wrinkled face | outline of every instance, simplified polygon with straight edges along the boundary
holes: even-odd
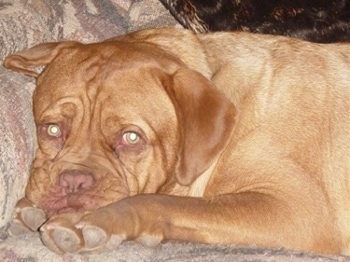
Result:
[[[178,123],[174,106],[163,86],[161,72],[162,63],[153,61],[144,50],[140,51],[130,47],[110,47],[106,45],[93,45],[64,50],[52,63],[48,65],[38,80],[34,98],[34,110],[39,146],[33,164],[29,183],[26,189],[26,196],[39,207],[46,211],[49,216],[55,213],[98,208],[126,197],[141,193],[155,193],[166,183],[174,169],[179,138],[176,131]],[[167,67],[173,67],[169,61]]]

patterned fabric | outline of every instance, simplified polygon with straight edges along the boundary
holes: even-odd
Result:
[[[205,1],[199,0],[160,0],[171,12],[184,27],[189,28],[197,32],[220,31],[239,30],[257,33],[292,36],[315,42],[326,43],[344,41],[350,41],[350,1],[346,0],[302,0],[298,1],[292,0],[271,0],[267,1],[257,0],[209,0]]]
[[[216,262],[262,262],[266,261],[283,262],[294,262],[298,261],[307,262],[344,262],[348,261],[345,257],[323,256],[301,253],[287,251],[282,249],[266,249],[253,247],[249,248],[226,246],[211,246],[198,244],[180,243],[175,242],[162,244],[156,247],[146,247],[131,241],[123,243],[119,248],[111,252],[98,254],[84,254],[78,255],[68,254],[61,256],[47,250],[40,241],[38,235],[33,233],[22,237],[10,237],[6,242],[6,246],[0,243],[0,261],[9,262],[84,262],[114,262],[118,261],[129,262],[144,262],[148,261],[153,262],[201,262],[205,261]]]
[[[110,253],[60,256],[48,250],[41,242],[37,233],[17,236],[7,236],[6,229],[10,223],[16,202],[23,195],[30,165],[36,146],[35,133],[31,105],[32,101],[31,97],[34,87],[34,79],[11,72],[0,66],[0,221],[0,261],[10,262],[63,261],[190,261],[298,261],[347,261],[344,257],[321,256],[292,252],[283,250],[259,249],[255,247],[245,248],[222,246],[209,246],[181,243],[173,243],[163,244],[155,248],[147,248],[133,242],[125,242],[116,250]],[[97,41],[143,28],[175,25],[179,26],[170,14],[158,0],[0,0],[0,63],[7,55],[42,42],[65,40],[76,40],[86,42]]]

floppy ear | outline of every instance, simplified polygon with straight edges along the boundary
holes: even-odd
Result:
[[[233,129],[235,121],[236,111],[232,103],[218,91],[212,82],[196,71],[188,69],[181,69],[176,72],[173,77],[173,84],[165,88],[166,89],[176,109],[181,135],[179,155],[179,160],[175,176],[178,182],[183,185],[189,185],[213,163],[227,144]]]
[[[74,46],[80,44],[77,42],[67,41],[65,42],[57,42],[45,43],[37,45],[29,49],[10,55],[5,59],[4,63],[4,67],[24,74],[29,76],[36,77],[40,74],[34,71],[35,68],[41,66],[49,64],[57,55],[59,51],[66,47]]]

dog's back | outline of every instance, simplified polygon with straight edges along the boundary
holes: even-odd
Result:
[[[298,167],[308,176],[307,183],[314,183],[324,197],[324,206],[332,206],[326,211],[331,219],[336,219],[342,240],[343,252],[350,253],[350,211],[349,207],[350,195],[350,70],[350,44],[316,44],[290,38],[244,33],[218,33],[193,35],[190,31],[167,30],[154,32],[145,30],[132,36],[158,44],[182,59],[189,66],[211,79],[220,90],[231,100],[241,113],[238,119],[232,139],[228,147],[235,148],[241,144],[247,147],[250,142],[245,142],[244,137],[250,137],[257,154],[265,154],[264,149],[256,150],[257,148],[267,144],[267,138],[272,140],[271,151],[281,147],[284,152],[275,152],[290,160],[292,165]],[[234,149],[223,164],[227,170],[227,163],[235,163],[239,159],[232,156],[240,153]],[[239,164],[233,164],[232,174],[238,169]],[[324,216],[320,213],[319,220],[324,220]],[[310,194],[310,198],[317,198],[318,192],[314,196]]]

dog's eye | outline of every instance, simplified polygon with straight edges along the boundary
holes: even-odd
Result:
[[[130,145],[134,145],[138,143],[140,139],[140,136],[135,132],[125,132],[123,135],[123,139],[126,143]]]
[[[56,137],[60,136],[61,132],[60,127],[56,124],[51,124],[47,127],[47,131],[48,135],[55,137]]]

